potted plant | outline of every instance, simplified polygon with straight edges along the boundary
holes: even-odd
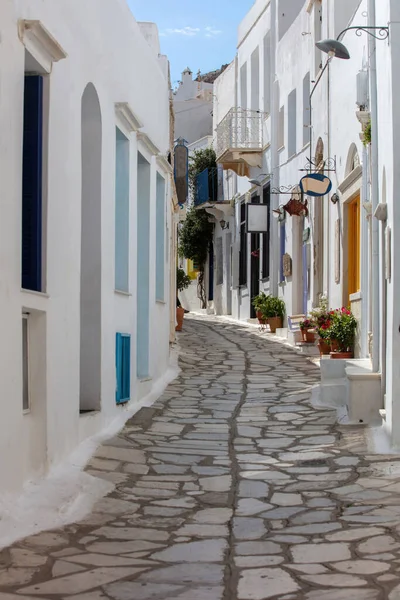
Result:
[[[354,342],[357,325],[357,320],[349,309],[345,307],[332,311],[331,317],[332,317],[331,325],[329,329],[329,335],[331,342],[331,350],[330,357],[336,359],[349,359],[353,357],[354,353]]]
[[[186,289],[190,286],[191,282],[190,277],[186,274],[184,270],[180,268],[177,268],[177,290],[182,291]],[[177,292],[177,297],[176,320],[177,324],[175,329],[180,332],[182,329],[185,310],[181,305],[178,296]]]
[[[316,331],[318,335],[318,347],[320,352],[320,356],[325,355],[329,355],[331,350],[330,341],[330,329],[332,318],[331,311],[328,310],[328,302],[326,296],[321,296],[319,306],[310,313],[316,327]]]
[[[258,319],[260,325],[266,325],[266,320],[264,316],[263,318],[263,313],[262,309],[264,304],[267,297],[265,293],[261,291],[261,293],[254,297],[252,301],[252,303],[256,312],[256,315]]]
[[[311,319],[304,319],[304,320],[300,322],[300,330],[301,330],[304,342],[309,343],[315,343],[315,324],[313,320]]]
[[[261,309],[263,316],[267,321],[269,325],[271,333],[276,333],[276,328],[281,328],[283,324],[283,320],[285,313],[285,304],[283,300],[279,298],[268,295],[264,301]]]

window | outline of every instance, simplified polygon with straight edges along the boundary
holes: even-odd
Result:
[[[292,90],[288,98],[288,158],[296,154],[297,144],[296,127],[297,129],[296,116],[296,90]]]
[[[116,127],[116,170],[115,193],[115,289],[119,291],[129,292],[129,141],[120,130]]]
[[[240,71],[240,82],[241,106],[242,110],[247,108],[247,63],[244,63],[241,68]]]
[[[29,378],[29,330],[28,315],[23,315],[22,318],[22,378],[23,388],[22,407],[24,412],[28,412],[30,409],[30,401]]]
[[[161,301],[165,301],[165,179],[157,172],[156,197],[156,300]]]
[[[360,198],[358,195],[348,206],[348,292],[349,296],[354,293],[360,291],[360,220]]]
[[[280,278],[279,278],[281,283],[285,281],[283,262],[283,258],[286,251],[286,231],[285,222],[283,221],[280,226]]]
[[[258,48],[251,54],[251,108],[254,110],[259,110],[260,106],[260,80],[259,73],[260,69],[259,48]]]
[[[43,159],[43,76],[26,75],[24,87],[23,155],[22,180],[22,246],[21,283],[23,289],[42,292],[42,181]]]
[[[307,145],[310,141],[310,124],[311,120],[310,105],[310,73],[307,73],[303,80],[303,146]]]
[[[220,285],[223,284],[223,242],[222,237],[218,237],[217,239],[216,237],[216,285]]]
[[[263,204],[268,205],[268,229],[267,233],[262,234],[262,240],[263,244],[262,253],[262,278],[265,279],[270,276],[270,185],[269,185],[263,189]]]
[[[130,399],[130,370],[131,362],[130,358],[131,352],[131,337],[127,334],[117,333],[116,336],[116,403],[118,404],[126,402]]]
[[[246,206],[244,202],[240,206],[240,242],[239,265],[239,285],[247,285],[247,245],[246,222]]]
[[[280,149],[284,147],[284,107],[282,106],[279,111],[278,133],[278,149]]]
[[[313,14],[314,12],[314,38],[315,42],[322,40],[322,4],[320,0],[316,0],[314,3]],[[319,71],[322,67],[322,51],[315,47],[315,76],[318,76]]]
[[[264,37],[263,45],[264,61],[264,67],[263,71],[264,79],[264,113],[270,114],[271,88],[271,41],[270,32]]]

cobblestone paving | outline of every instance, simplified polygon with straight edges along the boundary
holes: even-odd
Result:
[[[87,472],[115,483],[115,491],[97,503],[92,514],[81,523],[28,538],[1,552],[0,600],[73,598],[79,600],[263,600],[267,598],[321,600],[400,599],[400,458],[392,456],[371,456],[366,453],[362,428],[337,427],[333,411],[313,408],[309,403],[310,387],[320,379],[317,367],[290,349],[251,330],[207,317],[185,318],[185,331],[180,335],[182,373],[152,408],[140,411],[118,436],[99,448]]]

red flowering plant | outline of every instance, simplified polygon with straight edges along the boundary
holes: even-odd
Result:
[[[320,338],[326,340],[330,340],[330,329],[332,322],[332,317],[335,311],[328,311],[328,304],[327,299],[323,296],[321,296],[319,306],[310,313],[313,321],[315,324],[316,330]]]
[[[311,319],[304,319],[304,320],[300,322],[300,327],[301,331],[303,331],[314,328],[315,326],[315,324],[313,320]]]
[[[344,352],[353,351],[354,345],[355,335],[357,327],[357,320],[351,311],[347,307],[343,307],[332,312],[331,319],[331,325],[329,329],[329,338],[332,340],[337,340],[339,347],[339,351]]]

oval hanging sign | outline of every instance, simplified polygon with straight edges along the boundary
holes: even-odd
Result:
[[[323,196],[327,194],[331,191],[332,187],[332,183],[330,179],[326,176],[320,173],[313,173],[307,175],[302,178],[299,185],[302,192],[307,195],[313,197],[319,197]]]

